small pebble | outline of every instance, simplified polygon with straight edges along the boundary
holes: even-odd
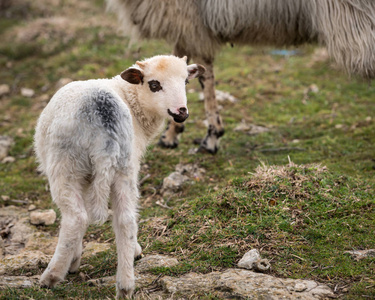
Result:
[[[28,211],[32,211],[36,209],[36,206],[33,204],[32,204],[28,207]]]
[[[22,96],[30,98],[34,96],[35,92],[34,90],[27,88],[21,88],[21,94]]]

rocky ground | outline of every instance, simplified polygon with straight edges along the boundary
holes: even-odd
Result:
[[[178,264],[178,260],[170,256],[153,254],[145,256],[136,262],[135,269],[137,291],[136,296],[141,299],[145,297],[152,299],[173,298],[175,294],[183,298],[189,298],[189,295],[210,293],[220,298],[276,299],[320,299],[335,296],[327,285],[310,280],[299,280],[277,278],[269,275],[255,272],[241,268],[232,268],[219,272],[213,272],[202,274],[191,272],[179,277],[154,275],[148,271],[154,268],[171,267]],[[7,206],[1,210],[0,217],[1,232],[0,265],[0,289],[8,289],[29,288],[37,285],[41,273],[46,267],[51,258],[57,243],[57,237],[50,234],[40,229],[41,224],[52,224],[50,211],[39,211],[38,225],[32,225],[32,216],[34,211],[30,211],[14,206]],[[108,243],[86,242],[83,252],[83,262],[90,257],[106,251],[112,246]],[[106,286],[114,286],[116,277],[89,278],[83,271],[76,275],[88,280],[89,284],[101,287]]]

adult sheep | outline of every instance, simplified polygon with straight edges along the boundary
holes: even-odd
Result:
[[[213,65],[215,54],[223,43],[250,44],[264,44],[279,46],[318,42],[327,47],[329,54],[335,62],[350,74],[359,75],[367,79],[375,78],[375,0],[230,0],[197,0],[189,1],[169,0],[107,0],[109,9],[117,13],[125,33],[134,38],[149,38],[164,39],[174,45],[174,55],[181,56],[186,55],[207,67],[207,72],[200,79],[204,92],[206,117],[209,123],[207,136],[201,141],[200,150],[217,153],[219,138],[225,133],[215,96]],[[183,126],[172,122],[160,139],[160,143],[167,147],[177,147],[177,134],[183,130]]]
[[[62,217],[59,238],[55,253],[40,280],[42,286],[52,287],[63,280],[68,271],[73,272],[77,271],[80,264],[82,248],[82,239],[89,223],[103,223],[108,217],[108,197],[112,202],[114,227],[118,256],[118,268],[116,278],[117,298],[131,297],[135,286],[133,258],[141,253],[141,248],[137,242],[137,203],[138,191],[137,184],[141,158],[149,142],[161,131],[166,118],[172,118],[177,122],[183,122],[188,116],[185,81],[201,75],[204,71],[204,67],[195,64],[187,66],[186,57],[182,59],[174,56],[158,56],[137,63],[114,78],[73,82],[65,86],[54,95],[42,113],[38,121],[35,134],[35,148],[41,169],[48,177],[52,198],[60,210]]]

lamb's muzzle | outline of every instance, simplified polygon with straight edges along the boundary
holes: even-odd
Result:
[[[168,114],[173,117],[173,120],[178,123],[181,123],[185,121],[189,116],[187,109],[188,108],[182,107],[177,110],[181,113],[177,114],[175,114],[170,111],[170,109],[168,109]]]

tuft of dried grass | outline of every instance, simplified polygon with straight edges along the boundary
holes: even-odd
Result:
[[[318,187],[320,179],[323,174],[328,172],[327,167],[320,164],[314,164],[298,165],[292,162],[288,155],[289,164],[280,166],[278,165],[268,166],[263,162],[256,168],[254,173],[248,173],[252,175],[250,179],[243,184],[249,190],[251,190],[258,195],[266,193],[283,194],[292,199],[298,199],[303,198],[308,199],[312,196],[306,188],[306,182]]]

